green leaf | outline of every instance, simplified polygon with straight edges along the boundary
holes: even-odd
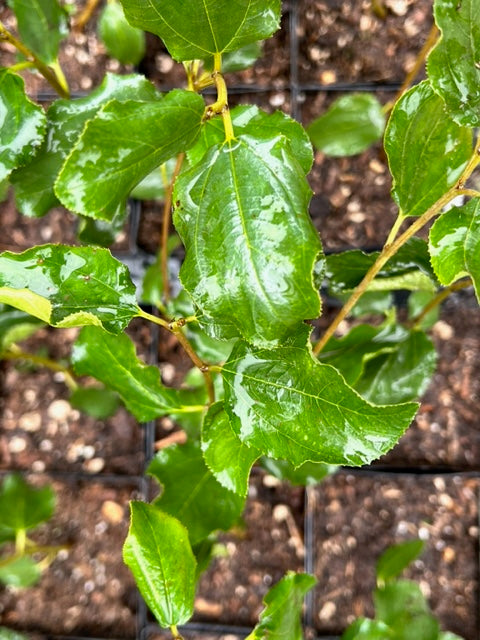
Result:
[[[22,42],[40,58],[47,65],[56,63],[60,43],[68,34],[68,17],[64,8],[55,0],[8,0],[9,5],[15,13],[17,20],[17,28]]]
[[[454,120],[463,126],[478,127],[480,123],[480,33],[478,26],[480,22],[480,6],[477,0],[436,0],[434,4],[435,21],[441,32],[441,38],[429,56],[427,66],[430,81],[434,89],[444,100]]]
[[[5,252],[0,254],[0,301],[9,304],[38,318],[52,326],[67,327],[90,325],[102,326],[105,330],[114,333],[122,331],[139,311],[135,296],[135,288],[130,279],[128,269],[113,257],[108,250],[100,248],[80,247],[48,244],[29,249],[19,254]]]
[[[434,292],[424,291],[413,291],[408,298],[408,316],[409,320],[413,320],[422,313],[425,308],[430,301],[433,300],[436,294]],[[417,326],[425,331],[430,330],[439,318],[439,306],[436,306],[428,312]]]
[[[70,404],[75,408],[97,419],[104,419],[114,414],[117,410],[119,406],[119,400],[117,394],[105,388],[93,387],[79,387],[71,393],[69,400]]]
[[[129,64],[136,65],[141,61],[145,54],[146,43],[144,32],[130,25],[126,19],[121,5],[116,2],[109,2],[104,8],[99,19],[99,35],[105,46],[109,55],[115,58],[123,64]]]
[[[156,506],[177,518],[187,527],[192,545],[196,544],[218,529],[227,530],[235,523],[242,511],[245,499],[222,486],[205,464],[200,447],[197,443],[188,443],[181,446],[175,445],[160,451],[148,466],[148,473],[156,478],[161,483],[163,490],[161,497],[154,502]]]
[[[438,635],[438,640],[463,640],[461,637],[453,633],[449,632],[440,632],[439,637]],[[0,637],[1,639],[1,634]]]
[[[0,353],[4,351],[13,344],[27,338],[44,325],[42,322],[28,314],[4,305],[0,305]]]
[[[474,198],[462,207],[454,207],[439,217],[430,230],[429,247],[432,265],[438,278],[443,285],[448,285],[465,276],[469,276],[472,278],[477,298],[480,302],[480,198]]]
[[[118,393],[127,408],[141,423],[172,412],[179,413],[193,411],[198,411],[198,407],[187,406],[188,394],[162,385],[158,367],[147,365],[137,358],[134,344],[125,333],[113,336],[96,327],[84,327],[75,343],[72,354],[72,362],[77,375],[89,375],[100,381],[109,389]]]
[[[350,156],[360,153],[382,137],[385,126],[385,116],[382,106],[375,96],[370,94],[346,95],[338,99],[333,103],[326,113],[310,124],[307,131],[315,147],[330,156]]]
[[[135,186],[130,195],[133,198],[141,200],[163,200],[165,196],[165,183],[169,184],[172,180],[177,161],[177,156],[171,158],[160,167],[156,168],[142,180],[139,184]]]
[[[112,100],[100,109],[93,119],[88,121],[81,135],[63,166],[55,184],[56,195],[65,206],[78,213],[100,219],[111,220],[120,205],[124,205],[132,189],[155,168],[193,144],[199,132],[204,110],[203,98],[191,91],[174,90],[161,99],[150,102]]]
[[[404,94],[395,105],[388,123],[385,135],[385,147],[393,180],[392,196],[404,217],[421,215],[456,183],[472,153],[472,130],[461,127],[448,118],[443,100],[435,93],[428,82],[424,81]]]
[[[253,631],[245,640],[303,640],[303,636],[300,619],[302,612],[304,597],[316,584],[316,578],[307,574],[297,574],[289,571],[286,576],[270,589],[264,599],[265,609],[261,612],[259,622]]]
[[[121,204],[111,221],[97,220],[90,218],[81,218],[77,233],[78,239],[84,244],[108,247],[114,243],[119,233],[123,230],[128,214],[128,208]]]
[[[197,59],[203,59],[214,54],[237,50],[250,43],[267,38],[279,28],[281,4],[280,0],[221,0],[213,3],[204,1],[200,3],[196,0],[181,0],[174,2],[167,0],[121,0],[128,20],[132,25],[153,33],[161,38],[173,58],[178,61]]]
[[[319,295],[312,282],[312,270],[321,248],[319,239],[308,216],[309,187],[303,176],[303,170],[291,154],[289,144],[283,136],[257,138],[242,134],[238,139],[213,147],[201,163],[181,175],[177,180],[173,199],[175,203],[174,222],[188,252],[180,273],[181,281],[201,311],[197,316],[201,326],[213,337],[225,339],[241,336],[256,344],[273,346],[282,342],[304,319],[317,317],[320,309]]]
[[[425,543],[421,540],[412,540],[389,547],[380,557],[377,563],[376,571],[378,584],[384,584],[390,582],[401,574],[405,568],[419,556],[423,550]]]
[[[10,630],[5,627],[0,627],[0,640],[28,640],[27,636],[23,635],[12,630]]]
[[[421,330],[406,331],[403,336],[397,335],[397,344],[392,343],[393,348],[383,353],[375,354],[365,363],[365,367],[360,378],[354,384],[355,389],[368,401],[378,404],[391,404],[418,399],[426,390],[435,371],[437,358],[434,346],[429,337]]]
[[[262,42],[252,42],[237,50],[226,53],[223,57],[222,62],[222,73],[238,72],[251,67],[262,54]],[[213,56],[204,61],[204,67],[206,71],[214,72],[214,61]]]
[[[246,134],[259,138],[275,136],[280,134],[286,138],[293,154],[305,173],[308,174],[313,164],[313,156],[311,143],[306,132],[299,123],[281,111],[269,114],[254,105],[241,105],[231,109],[232,124],[237,135]],[[212,147],[223,142],[225,138],[225,133],[222,121],[216,117],[207,121],[201,129],[201,133],[196,143],[187,153],[189,161],[192,166],[198,163]]]
[[[131,503],[131,524],[123,549],[123,559],[132,572],[138,587],[147,604],[159,623],[164,628],[186,622],[193,615],[196,563],[190,544],[187,530],[180,522],[151,505],[135,501]]]
[[[341,637],[341,640],[395,640],[396,636],[394,631],[381,621],[364,618],[363,617],[358,619],[353,623],[348,628]]]
[[[38,565],[32,558],[25,556],[14,559],[6,565],[2,563],[0,567],[0,583],[17,588],[26,588],[35,584],[40,579],[41,571]]]
[[[47,110],[47,122],[48,134],[43,144],[30,164],[12,173],[11,181],[14,187],[17,206],[24,215],[41,216],[60,203],[53,190],[54,183],[66,158],[82,132],[86,122],[94,117],[104,104],[113,99],[122,100],[151,101],[161,97],[152,84],[143,77],[138,75],[117,76],[112,74],[107,74],[101,85],[86,97],[74,100],[57,100]]]
[[[6,70],[0,70],[0,182],[6,179],[13,169],[25,164],[33,157],[37,148],[43,141],[46,130],[46,116],[44,111],[40,106],[36,105],[26,96],[23,79],[19,76]]]
[[[232,428],[222,402],[218,402],[210,407],[204,419],[202,430],[202,441],[201,446],[206,464],[222,486],[242,496],[246,496],[248,489],[248,481],[251,468],[256,459],[260,456],[260,452],[245,445],[241,442]]]
[[[287,481],[294,486],[313,486],[317,485],[321,482],[329,475],[333,474],[337,470],[337,466],[320,463],[306,462],[296,468],[286,460],[274,460],[269,458],[263,457],[260,462],[261,466],[270,474],[282,481]]]
[[[269,457],[286,459],[296,466],[308,461],[356,466],[368,463],[392,448],[411,422],[418,406],[412,403],[389,406],[375,406],[366,401],[347,385],[338,371],[329,365],[320,364],[305,347],[287,346],[273,350],[255,349],[241,342],[234,349],[222,371],[225,387],[225,404],[231,420],[232,427],[246,445],[257,448]]]
[[[19,531],[25,531],[33,528],[52,517],[55,507],[55,495],[53,489],[49,486],[38,489],[29,486],[19,474],[12,474],[5,477],[0,489],[0,525],[4,534],[8,531],[13,534]]]

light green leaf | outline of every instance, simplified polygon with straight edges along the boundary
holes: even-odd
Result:
[[[376,571],[378,584],[383,585],[398,577],[408,565],[416,559],[421,553],[424,547],[423,540],[412,540],[389,547],[380,557],[377,563]]]
[[[46,115],[42,108],[34,103],[26,96],[23,79],[19,76],[6,70],[0,70],[0,183],[8,177],[12,170],[25,164],[34,156],[36,150],[43,141],[46,130]]]
[[[480,198],[474,198],[462,207],[453,207],[437,219],[430,231],[429,248],[433,267],[438,278],[443,285],[448,285],[465,276],[470,276],[473,281],[477,298],[480,302]]]
[[[385,126],[385,116],[382,106],[375,96],[370,94],[355,94],[341,97],[332,104],[326,113],[310,124],[307,131],[315,147],[330,156],[350,156],[360,153],[382,137]]]
[[[156,506],[177,518],[187,527],[192,545],[196,544],[218,529],[227,530],[234,524],[242,512],[245,499],[222,486],[205,464],[199,444],[190,443],[180,446],[174,445],[159,452],[148,466],[148,473],[153,476],[161,483],[163,490],[160,498],[155,501]]]
[[[136,65],[141,61],[145,54],[146,43],[144,32],[130,25],[126,19],[121,5],[114,1],[107,4],[104,8],[99,19],[99,35],[105,46],[109,55],[115,58],[123,64],[129,64]]]
[[[263,457],[260,462],[261,466],[270,474],[282,481],[287,481],[294,486],[314,486],[320,483],[329,475],[333,474],[337,470],[337,466],[320,463],[306,462],[296,468],[286,460],[275,460]]]
[[[24,215],[41,216],[60,203],[53,191],[54,183],[66,158],[82,132],[86,122],[94,117],[104,104],[113,99],[121,100],[153,101],[161,97],[151,83],[139,75],[118,76],[111,74],[107,74],[101,85],[86,97],[74,100],[57,100],[47,110],[47,122],[48,134],[42,146],[30,163],[12,174],[11,181],[14,187],[17,206]]]
[[[245,640],[304,640],[300,621],[305,595],[316,585],[316,578],[307,574],[297,574],[289,571],[286,576],[271,589],[264,598],[265,609],[261,612],[259,622],[253,631]]]
[[[52,517],[55,507],[55,495],[52,488],[48,486],[38,489],[32,487],[18,474],[10,474],[5,477],[0,489],[0,526],[3,534],[9,532],[14,535],[19,531],[25,531],[33,528]]]
[[[123,559],[132,572],[142,596],[159,623],[163,628],[187,622],[193,613],[195,584],[196,562],[190,544],[187,530],[180,522],[151,505],[135,501],[131,503],[131,524],[123,549]]]
[[[72,353],[72,362],[77,375],[89,375],[100,381],[108,388],[118,393],[128,409],[141,423],[169,413],[196,412],[200,408],[188,406],[188,394],[164,386],[161,382],[159,368],[147,365],[137,358],[134,344],[125,333],[113,336],[96,327],[85,327],[76,341]]]
[[[248,489],[248,481],[251,468],[256,459],[260,456],[260,452],[243,444],[232,428],[222,402],[218,402],[211,406],[205,416],[202,428],[202,441],[201,446],[205,462],[220,484],[226,488],[242,496],[246,496]]]
[[[308,216],[309,187],[303,176],[303,170],[292,155],[285,137],[257,138],[243,134],[238,139],[213,147],[201,163],[181,175],[177,180],[173,199],[175,203],[174,223],[186,247],[187,255],[180,273],[181,281],[201,311],[197,315],[201,326],[213,337],[225,339],[241,336],[256,344],[272,346],[280,343],[306,319],[318,316],[320,309],[319,295],[312,282],[312,271],[321,248],[319,239]]]
[[[438,640],[463,640],[461,637],[453,633],[449,632],[440,632],[439,637],[438,635]]]
[[[374,597],[376,617],[395,630],[395,639],[400,640],[410,640],[414,638],[422,638],[422,640],[438,640],[439,627],[438,623],[430,613],[428,604],[418,585],[414,582],[406,580],[398,580],[374,591]]]
[[[83,244],[107,247],[113,244],[118,236],[124,228],[127,217],[129,212],[127,207],[122,204],[114,215],[111,221],[97,220],[90,218],[81,217],[77,233],[78,240]]]
[[[279,111],[269,114],[254,105],[240,105],[231,110],[232,123],[237,136],[248,134],[256,138],[267,138],[281,134],[290,144],[291,151],[306,174],[308,174],[313,164],[313,155],[311,143],[306,132],[299,123],[284,113]],[[187,153],[189,161],[192,166],[198,163],[212,147],[223,142],[225,138],[225,133],[222,121],[218,118],[208,119],[202,128],[201,133],[196,143]]]
[[[27,338],[44,325],[36,318],[24,312],[0,304],[0,353],[4,351],[13,344]]]
[[[37,55],[40,60],[49,65],[56,62],[60,43],[68,34],[68,28],[67,13],[57,0],[8,0],[9,5],[15,13],[17,20],[17,28],[22,42]]]
[[[0,640],[28,640],[27,636],[21,634],[2,626],[1,628],[0,626]]]
[[[441,38],[429,56],[427,66],[430,81],[434,89],[444,100],[454,120],[463,126],[478,127],[480,122],[480,6],[477,0],[436,0],[434,4],[435,21],[441,32]]]
[[[362,617],[353,622],[341,637],[341,640],[395,640],[396,636],[394,631],[381,621],[364,618]]]
[[[56,195],[65,206],[77,213],[110,221],[120,205],[125,203],[132,189],[156,167],[192,145],[199,132],[204,110],[204,103],[202,97],[190,91],[174,90],[158,101],[147,102],[111,100],[89,121],[62,168],[55,184]]]
[[[13,561],[0,566],[0,583],[17,588],[26,588],[35,584],[40,579],[41,571],[38,565],[32,558],[25,556],[17,558],[11,560]]]
[[[119,399],[117,394],[105,388],[95,387],[78,387],[70,394],[69,401],[71,406],[97,419],[104,419],[114,414],[117,410],[119,406]]]
[[[366,401],[347,385],[338,371],[332,367],[316,361],[306,347],[288,346],[270,350],[252,348],[240,341],[222,370],[225,387],[225,404],[231,420],[232,427],[246,445],[257,448],[269,457],[286,459],[296,466],[308,461],[356,466],[368,463],[390,450],[409,425],[418,407],[412,403],[388,406],[375,406]]]
[[[222,62],[222,73],[238,72],[251,67],[262,54],[262,42],[252,42],[237,50],[226,53],[223,57]],[[213,56],[204,61],[204,67],[206,71],[214,72],[214,61]]]
[[[408,316],[409,320],[414,320],[421,314],[426,307],[428,303],[432,301],[436,295],[435,292],[423,291],[413,291],[408,298]],[[415,324],[422,330],[426,331],[432,328],[439,318],[439,306],[434,306],[423,318],[420,322],[420,324]]]
[[[394,182],[392,190],[392,197],[399,206],[403,216],[420,216],[456,183],[472,153],[472,133],[469,129],[461,127],[449,119],[443,101],[433,90],[430,84],[426,81],[414,87],[404,94],[395,105],[388,123],[385,135],[385,148]]]
[[[128,21],[135,26],[158,35],[164,42],[171,56],[176,60],[204,59],[211,55],[237,50],[248,44],[271,36],[279,28],[281,1],[277,0],[219,0],[212,2],[193,0],[178,0],[174,3],[169,0],[121,0]]]
[[[127,268],[113,257],[108,250],[100,248],[80,247],[48,244],[29,249],[19,254],[5,252],[0,254],[0,301],[32,315],[53,326],[64,327],[91,325],[101,326],[107,331],[119,334],[140,311],[136,303],[134,287]]]

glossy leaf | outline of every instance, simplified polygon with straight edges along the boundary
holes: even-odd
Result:
[[[262,54],[262,42],[253,42],[235,51],[231,51],[225,54],[222,59],[222,73],[238,72],[251,67]],[[214,72],[214,61],[213,56],[204,61],[204,67],[206,71]]]
[[[174,217],[175,226],[186,247],[187,254],[180,273],[181,281],[201,311],[197,316],[200,323],[211,336],[227,340],[240,335],[253,343],[272,346],[281,342],[305,319],[316,317],[320,310],[320,298],[312,282],[312,272],[321,245],[307,213],[310,190],[301,170],[284,137],[259,138],[243,135],[237,139],[212,148],[201,164],[184,173],[177,179],[173,201],[176,203]]]
[[[470,130],[459,126],[448,118],[443,100],[434,92],[429,83],[425,81],[406,92],[394,106],[385,134],[385,148],[394,182],[392,190],[392,197],[399,206],[403,216],[418,216],[422,214],[440,198],[458,180],[472,152],[472,134]]]
[[[307,131],[315,147],[330,156],[350,156],[360,153],[382,137],[385,126],[385,115],[381,104],[372,94],[364,94],[348,95],[335,100],[326,113],[310,124]]]
[[[104,106],[86,126],[62,168],[55,185],[56,195],[64,205],[77,213],[101,219],[111,220],[120,205],[124,205],[128,196],[134,187],[156,167],[192,145],[199,132],[204,110],[204,103],[202,97],[190,91],[174,90],[158,101],[146,102],[112,100]]]
[[[99,35],[105,46],[109,55],[115,58],[123,64],[137,65],[144,57],[146,45],[144,32],[130,25],[126,19],[121,5],[116,2],[109,2],[104,8],[99,19]]]
[[[474,198],[462,207],[453,207],[437,219],[430,231],[429,248],[433,267],[442,285],[448,285],[465,276],[469,276],[472,278],[477,298],[480,302],[480,198]]]
[[[198,407],[183,406],[182,399],[186,399],[186,394],[164,386],[161,382],[159,368],[147,365],[137,358],[134,344],[126,334],[122,334],[113,336],[96,327],[85,327],[76,341],[72,353],[72,362],[77,375],[89,375],[100,381],[109,389],[118,393],[127,408],[141,423],[172,412],[180,413],[184,411],[198,411]]]
[[[289,571],[286,576],[275,585],[267,594],[264,599],[265,609],[261,612],[259,622],[253,631],[245,640],[300,640],[304,638],[300,621],[305,595],[316,585],[316,578],[307,574],[297,574]]]
[[[424,542],[421,540],[413,540],[391,546],[382,554],[377,563],[376,571],[377,577],[378,584],[386,584],[399,576],[408,565],[416,559],[421,553],[424,547]]]
[[[172,179],[177,161],[177,157],[173,157],[161,166],[156,168],[139,183],[135,186],[130,195],[133,198],[141,200],[163,200],[165,193],[165,183],[170,183]]]
[[[426,390],[435,371],[437,358],[434,346],[430,338],[421,330],[411,330],[402,337],[398,337],[398,342],[390,352],[369,360],[361,377],[354,385],[356,390],[365,398],[371,402],[379,404],[391,404],[418,399]]]
[[[246,496],[248,489],[248,481],[251,468],[256,459],[260,456],[260,452],[243,444],[232,428],[222,402],[218,402],[210,407],[204,419],[202,430],[202,441],[201,445],[205,462],[220,484],[226,488],[242,496]]]
[[[32,487],[18,474],[12,474],[5,477],[0,489],[0,525],[4,534],[8,531],[13,535],[19,531],[25,531],[33,528],[52,517],[55,507],[55,495],[51,487],[47,486],[40,489]]]
[[[169,52],[174,59],[180,61],[184,60],[203,59],[214,54],[237,50],[245,45],[267,38],[279,28],[281,0],[224,0],[200,3],[196,0],[181,0],[175,3],[168,0],[121,0],[128,20],[133,25],[157,35],[163,40]]]
[[[26,339],[36,331],[43,326],[43,323],[38,319],[28,314],[4,305],[0,305],[0,353],[16,342]]]
[[[104,419],[114,414],[117,410],[119,406],[119,399],[117,394],[105,388],[93,387],[79,387],[70,394],[69,401],[72,407],[98,419]]]
[[[0,253],[0,300],[32,315],[53,326],[66,327],[93,325],[101,326],[107,331],[119,334],[140,311],[136,303],[135,290],[126,267],[115,259],[107,249],[47,244],[29,249],[19,254],[8,252]]]
[[[286,459],[296,466],[308,461],[356,466],[368,463],[392,448],[411,422],[418,406],[412,403],[388,406],[375,406],[362,399],[333,367],[318,363],[305,347],[290,346],[269,350],[251,348],[240,341],[222,370],[225,386],[225,403],[233,428],[246,445],[257,448],[269,457]]]
[[[26,96],[23,79],[19,76],[6,70],[0,70],[0,183],[9,176],[12,170],[23,165],[31,159],[44,138],[46,130],[46,116],[44,110],[39,106],[35,104]]]
[[[426,291],[417,291],[411,293],[408,299],[408,315],[410,320],[414,320],[420,315],[431,300],[435,297],[435,293]],[[438,320],[440,315],[439,306],[436,306],[430,310],[416,326],[425,331],[430,330]]]
[[[260,462],[261,466],[269,473],[281,481],[286,481],[295,486],[315,486],[337,470],[337,466],[320,463],[306,462],[296,468],[286,460],[276,460],[263,457]]]
[[[353,623],[348,628],[341,637],[341,640],[395,640],[396,636],[394,631],[381,621],[364,618],[359,618]]]
[[[41,571],[38,565],[32,558],[25,556],[11,560],[12,562],[0,565],[0,583],[17,588],[26,588],[35,584],[40,579]]]
[[[83,130],[85,123],[96,115],[103,105],[113,99],[122,100],[152,101],[161,97],[152,84],[140,75],[117,76],[112,74],[107,74],[101,85],[86,97],[74,100],[57,100],[48,108],[47,115],[48,135],[32,161],[26,166],[14,172],[11,179],[15,189],[16,203],[21,212],[30,216],[42,216],[59,203],[53,189],[54,183],[67,156]]]
[[[293,154],[305,173],[308,174],[312,166],[313,160],[312,146],[307,134],[301,125],[283,112],[279,111],[269,114],[254,105],[240,105],[231,110],[232,122],[236,135],[247,134],[257,138],[263,138],[281,134],[288,142]],[[218,118],[208,120],[202,128],[201,133],[196,143],[187,153],[190,164],[195,165],[202,159],[212,146],[222,143],[226,137],[222,121]]]
[[[411,640],[411,638],[422,638],[422,640],[438,640],[439,627],[438,623],[430,613],[428,605],[418,585],[414,582],[406,580],[399,580],[374,591],[374,597],[376,617],[384,622],[395,630],[395,638],[399,640]]]
[[[193,613],[196,562],[190,544],[187,530],[179,521],[149,504],[133,501],[131,505],[131,522],[129,532],[123,548],[123,559],[132,572],[143,598],[161,626],[165,627],[185,623]]]
[[[434,4],[435,21],[441,32],[441,38],[429,55],[427,68],[430,81],[434,89],[444,100],[453,119],[461,125],[476,127],[480,126],[480,31],[478,27],[480,23],[480,6],[476,0],[436,0]]]
[[[57,59],[60,42],[68,35],[67,13],[57,0],[8,0],[9,5],[15,13],[17,20],[17,28],[22,42],[31,50],[46,64],[53,64]]]
[[[84,244],[107,247],[113,244],[124,228],[128,213],[128,208],[121,205],[114,215],[111,221],[99,220],[91,218],[82,217],[77,230],[77,236],[79,241]]]
[[[233,525],[240,515],[244,505],[245,499],[222,486],[215,478],[204,462],[200,446],[194,443],[188,443],[181,446],[174,445],[159,452],[149,465],[148,472],[160,482],[163,488],[162,495],[154,502],[160,509],[175,516],[187,527],[192,545],[196,544],[218,529],[227,530]]]

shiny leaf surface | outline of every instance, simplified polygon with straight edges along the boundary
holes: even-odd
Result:
[[[163,40],[169,52],[174,59],[180,61],[184,60],[203,59],[214,54],[237,50],[245,45],[267,38],[279,28],[281,0],[217,0],[213,2],[206,0],[181,0],[174,2],[167,0],[121,0],[128,21],[133,25],[156,34]]]
[[[185,623],[193,613],[196,562],[190,544],[187,530],[179,521],[149,504],[133,501],[131,505],[131,522],[128,535],[123,548],[123,559],[134,575],[137,585],[148,606],[162,627]]]
[[[243,135],[238,139],[213,147],[201,163],[181,175],[176,182],[174,197],[175,207],[174,220],[176,228],[186,247],[187,255],[179,276],[202,314],[198,314],[199,323],[214,337],[228,339],[241,335],[253,343],[272,346],[281,343],[304,319],[316,317],[320,309],[320,298],[312,283],[312,273],[316,258],[321,249],[319,239],[306,212],[311,192],[301,170],[284,137],[260,138]]]
[[[237,72],[251,67],[262,54],[262,42],[252,42],[237,50],[226,53],[222,58],[222,73]],[[204,69],[211,72],[214,70],[214,61],[213,56],[204,61]]]
[[[436,0],[434,4],[435,21],[441,32],[441,38],[430,54],[427,66],[429,78],[434,89],[444,100],[453,119],[460,124],[477,128],[480,124],[480,5],[477,0]]]
[[[137,358],[134,344],[125,333],[113,336],[96,327],[85,327],[75,343],[72,355],[72,361],[77,375],[89,375],[100,381],[108,388],[118,393],[128,409],[141,423],[172,412],[180,413],[184,411],[188,412],[191,408],[182,404],[182,398],[187,398],[187,394],[166,387],[161,383],[159,368],[147,365]]]
[[[205,462],[220,484],[226,488],[242,496],[246,496],[248,488],[248,481],[251,468],[256,459],[260,456],[260,452],[243,444],[233,430],[228,417],[221,401],[210,407],[204,419],[202,430],[202,441],[201,446]]]
[[[139,310],[136,303],[135,290],[127,268],[113,257],[108,250],[99,248],[75,247],[48,244],[29,249],[19,254],[8,252],[0,253],[0,301],[26,312],[53,326],[66,327],[93,325],[101,326],[109,332],[118,333],[126,327]]]
[[[235,523],[242,511],[245,499],[222,486],[205,464],[199,444],[188,443],[181,446],[174,445],[159,452],[149,465],[148,473],[152,475],[161,483],[164,491],[154,504],[164,511],[175,516],[187,527],[192,545],[196,544],[218,529],[227,530]]]
[[[264,598],[265,609],[261,612],[259,622],[253,631],[245,640],[300,640],[304,638],[300,621],[305,595],[316,585],[316,578],[307,574],[298,574],[290,572],[271,589]]]
[[[17,588],[26,588],[35,584],[40,579],[41,571],[37,564],[32,558],[25,556],[11,560],[12,562],[0,565],[0,583]]]
[[[308,461],[356,466],[368,463],[392,448],[413,419],[418,405],[412,403],[389,406],[374,406],[360,397],[334,368],[317,362],[305,347],[288,346],[270,350],[254,349],[242,342],[234,349],[222,372],[225,386],[225,403],[233,428],[245,444],[257,448],[269,457],[287,459],[296,466]]]
[[[51,64],[56,61],[60,43],[68,34],[67,13],[57,0],[8,0],[8,4],[13,10],[17,19],[17,28],[22,42],[31,50],[46,64]]]
[[[431,229],[429,241],[429,249],[433,267],[442,285],[448,285],[463,277],[468,275],[472,278],[477,298],[480,302],[480,199],[474,198],[462,207],[454,207],[438,218]]]
[[[382,106],[378,100],[372,94],[359,94],[357,95],[347,95],[336,100],[324,115],[312,122],[307,129],[310,138],[316,148],[331,156],[350,156],[360,153],[382,137],[385,126],[385,117]]]
[[[381,621],[364,618],[360,618],[353,623],[352,623],[341,637],[341,640],[395,640],[396,637],[394,631]]]
[[[16,203],[21,212],[30,216],[42,216],[59,203],[53,189],[54,183],[67,156],[78,139],[87,121],[93,118],[108,101],[113,99],[122,100],[152,101],[161,97],[149,81],[138,75],[117,76],[112,74],[107,74],[100,86],[86,97],[74,100],[57,100],[47,110],[47,124],[48,134],[43,144],[29,164],[13,173],[11,180],[15,190]]]
[[[392,112],[385,134],[385,149],[387,153],[391,172],[394,179],[392,196],[404,216],[420,216],[441,197],[458,180],[472,152],[472,135],[470,130],[459,126],[448,118],[443,100],[435,93],[428,82],[423,82],[406,92],[396,104]]]
[[[412,540],[389,547],[378,560],[376,569],[377,579],[379,582],[384,584],[389,582],[400,575],[404,569],[420,555],[424,547],[424,542],[421,540]]]
[[[109,2],[104,8],[101,14],[98,25],[100,37],[104,44],[110,56],[115,58],[123,64],[128,64],[137,65],[142,59],[145,53],[146,44],[144,32],[130,25],[126,19],[121,5],[116,2]]]
[[[7,178],[13,169],[25,164],[33,157],[38,146],[42,143],[46,129],[46,118],[45,113],[41,107],[33,103],[25,94],[23,78],[6,70],[0,70],[0,182]]]
[[[174,90],[161,99],[149,102],[111,100],[87,124],[75,146],[62,168],[55,185],[56,195],[64,205],[77,213],[106,220],[111,220],[120,205],[125,205],[127,197],[135,186],[156,167],[192,145],[199,132],[204,110],[203,98],[193,92]]]
[[[17,532],[31,529],[52,517],[55,507],[55,495],[51,487],[47,486],[40,489],[33,488],[18,474],[12,474],[5,477],[0,489],[0,524],[2,531],[2,535],[9,531],[13,535]]]
[[[294,486],[314,486],[320,483],[323,479],[337,470],[337,466],[320,463],[307,462],[296,468],[286,460],[276,460],[264,457],[261,461],[261,466],[270,474],[282,481],[287,481]]]

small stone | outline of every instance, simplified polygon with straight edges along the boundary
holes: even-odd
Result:
[[[47,413],[50,418],[54,420],[61,421],[65,421],[69,416],[71,412],[71,407],[69,403],[65,400],[54,400],[48,408]]]
[[[42,473],[45,471],[46,467],[45,463],[41,460],[35,460],[32,464],[32,471],[36,473]]]
[[[102,471],[105,465],[105,461],[101,458],[96,457],[91,459],[84,462],[83,467],[86,471],[93,474],[98,473]]]
[[[318,616],[321,621],[327,621],[331,620],[336,613],[337,609],[335,603],[331,601],[327,601],[322,607],[319,612]]]
[[[286,520],[289,516],[289,510],[287,506],[285,505],[280,504],[275,506],[272,513],[273,517],[276,522],[281,522]]]
[[[26,448],[27,444],[26,439],[21,437],[16,436],[16,437],[11,438],[10,442],[9,440],[8,448],[11,453],[19,453],[23,452]]]
[[[285,94],[279,93],[275,93],[270,97],[269,101],[271,106],[275,108],[279,108],[285,104]]]
[[[122,506],[112,500],[108,500],[103,503],[101,510],[102,516],[109,522],[113,524],[118,524],[123,521],[124,514],[124,510]]]
[[[203,598],[195,598],[195,610],[200,614],[215,618],[219,617],[223,611],[223,607],[220,603],[214,602],[209,601]]]
[[[394,14],[398,16],[403,16],[407,14],[408,8],[407,0],[385,0],[385,4]]]
[[[433,332],[435,336],[442,340],[447,341],[451,339],[454,335],[454,331],[452,327],[444,321],[440,320],[433,325]]]
[[[442,555],[444,562],[448,564],[452,563],[455,559],[456,558],[456,554],[455,550],[451,547],[446,547],[443,551]]]
[[[322,84],[326,85],[335,83],[337,79],[337,77],[336,73],[332,70],[325,70],[327,71],[323,71],[320,75],[320,80]]]
[[[281,481],[273,475],[268,474],[263,477],[262,482],[265,487],[269,488],[273,488],[277,487],[281,485]]]
[[[20,416],[18,423],[19,428],[23,429],[24,431],[31,432],[35,432],[41,429],[42,421],[41,414],[38,412],[29,412]]]

